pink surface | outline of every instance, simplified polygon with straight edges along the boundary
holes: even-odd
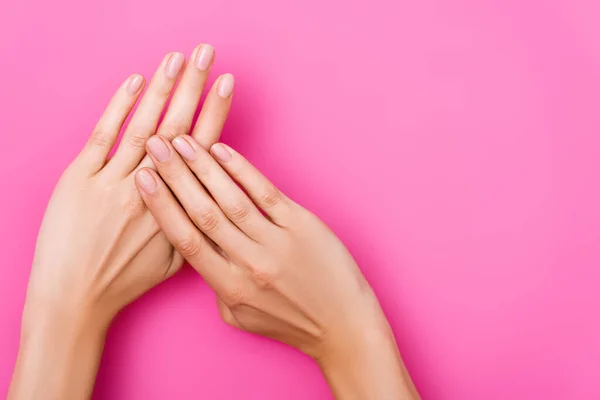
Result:
[[[217,48],[216,73],[231,72],[236,75],[236,97],[224,140],[247,155],[290,195],[320,215],[348,245],[378,294],[391,321],[408,366],[425,399],[600,399],[600,184],[600,26],[598,1],[448,0],[293,1],[275,0],[174,0],[163,2],[132,0],[75,1],[11,0],[0,2],[0,397],[7,389],[18,345],[19,322],[38,226],[56,178],[80,148],[115,88],[133,71],[149,76],[167,51],[190,51],[197,43],[210,42]],[[306,358],[284,346],[235,331],[220,322],[212,294],[202,280],[188,269],[132,305],[119,317],[110,334],[96,389],[96,399],[331,399],[317,368]]]

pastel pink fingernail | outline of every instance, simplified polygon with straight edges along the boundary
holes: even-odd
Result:
[[[170,78],[176,78],[178,75],[185,62],[185,56],[180,53],[172,53],[170,58],[167,63],[166,68],[166,75]]]
[[[217,143],[212,146],[210,150],[211,154],[216,157],[219,161],[223,162],[227,162],[231,160],[232,156],[231,152],[222,144],[221,143]]]
[[[135,177],[138,184],[144,191],[150,194],[155,193],[157,189],[157,183],[151,173],[146,170],[142,169],[137,173]]]
[[[208,44],[203,44],[200,48],[197,54],[196,61],[196,67],[202,71],[206,71],[210,66],[212,62],[214,54],[214,50],[212,46]]]
[[[173,146],[182,157],[190,161],[192,161],[197,158],[195,149],[193,147],[184,137],[176,137],[172,142]]]
[[[221,78],[218,85],[218,89],[217,91],[219,96],[223,98],[229,98],[231,95],[233,91],[234,85],[234,79],[233,75],[229,74],[224,74]]]
[[[167,161],[170,157],[170,152],[168,148],[161,137],[157,136],[152,136],[146,143],[147,148],[150,153],[155,157],[158,162],[163,162]]]
[[[143,78],[141,75],[135,74],[128,78],[127,82],[126,83],[126,90],[128,94],[133,95],[137,93],[141,87],[143,83]]]

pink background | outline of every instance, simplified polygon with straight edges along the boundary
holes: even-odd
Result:
[[[348,245],[379,296],[391,322],[410,371],[425,399],[600,399],[600,193],[598,175],[600,168],[600,7],[596,0],[368,0],[170,0],[165,2],[134,0],[3,0],[0,5],[0,396],[7,390],[18,345],[20,315],[38,227],[56,178],[81,147],[115,88],[133,71],[149,76],[167,51],[188,52],[198,43],[209,42],[217,48],[216,73],[231,72],[236,75],[236,97],[223,140],[242,151],[291,196],[320,215]],[[236,331],[220,322],[211,291],[189,268],[129,307],[113,324],[96,388],[97,399],[331,399],[325,383],[312,361],[281,345]]]

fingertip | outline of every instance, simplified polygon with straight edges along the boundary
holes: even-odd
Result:
[[[158,135],[154,135],[149,138],[146,142],[146,149],[149,154],[157,161],[161,163],[165,162],[169,160],[171,156],[170,145],[169,141],[163,137]]]
[[[196,68],[201,71],[207,71],[211,66],[214,60],[215,54],[214,48],[209,44],[201,44],[196,47],[195,52],[196,56],[195,63]]]
[[[145,78],[140,74],[135,73],[130,76],[124,83],[123,87],[129,95],[134,95],[138,93],[145,83]]]
[[[190,135],[181,135],[172,140],[172,144],[176,151],[185,159],[189,161],[194,161],[197,157],[196,150],[201,147],[199,145]]]
[[[171,79],[174,79],[178,77],[186,61],[185,54],[178,52],[173,52],[168,54],[168,60],[165,69],[166,76]]]
[[[229,99],[233,93],[235,80],[233,74],[227,73],[219,77],[217,85],[217,93],[221,98],[225,99]]]
[[[230,161],[232,157],[232,152],[231,154],[230,148],[222,143],[216,143],[210,147],[210,153],[219,161],[223,163]]]
[[[135,175],[135,181],[137,185],[144,193],[153,195],[157,192],[158,186],[156,179],[155,179],[153,171],[148,168],[141,168]]]

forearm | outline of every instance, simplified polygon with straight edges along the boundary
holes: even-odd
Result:
[[[21,336],[21,341],[15,369],[8,396],[8,400],[59,399],[90,399],[105,341],[106,329],[81,316],[70,316],[53,313],[35,319],[35,324],[24,325]]]
[[[338,350],[319,361],[320,366],[336,399],[341,400],[416,400],[420,398],[402,361],[392,334],[385,329],[368,329],[348,335],[340,341]]]

